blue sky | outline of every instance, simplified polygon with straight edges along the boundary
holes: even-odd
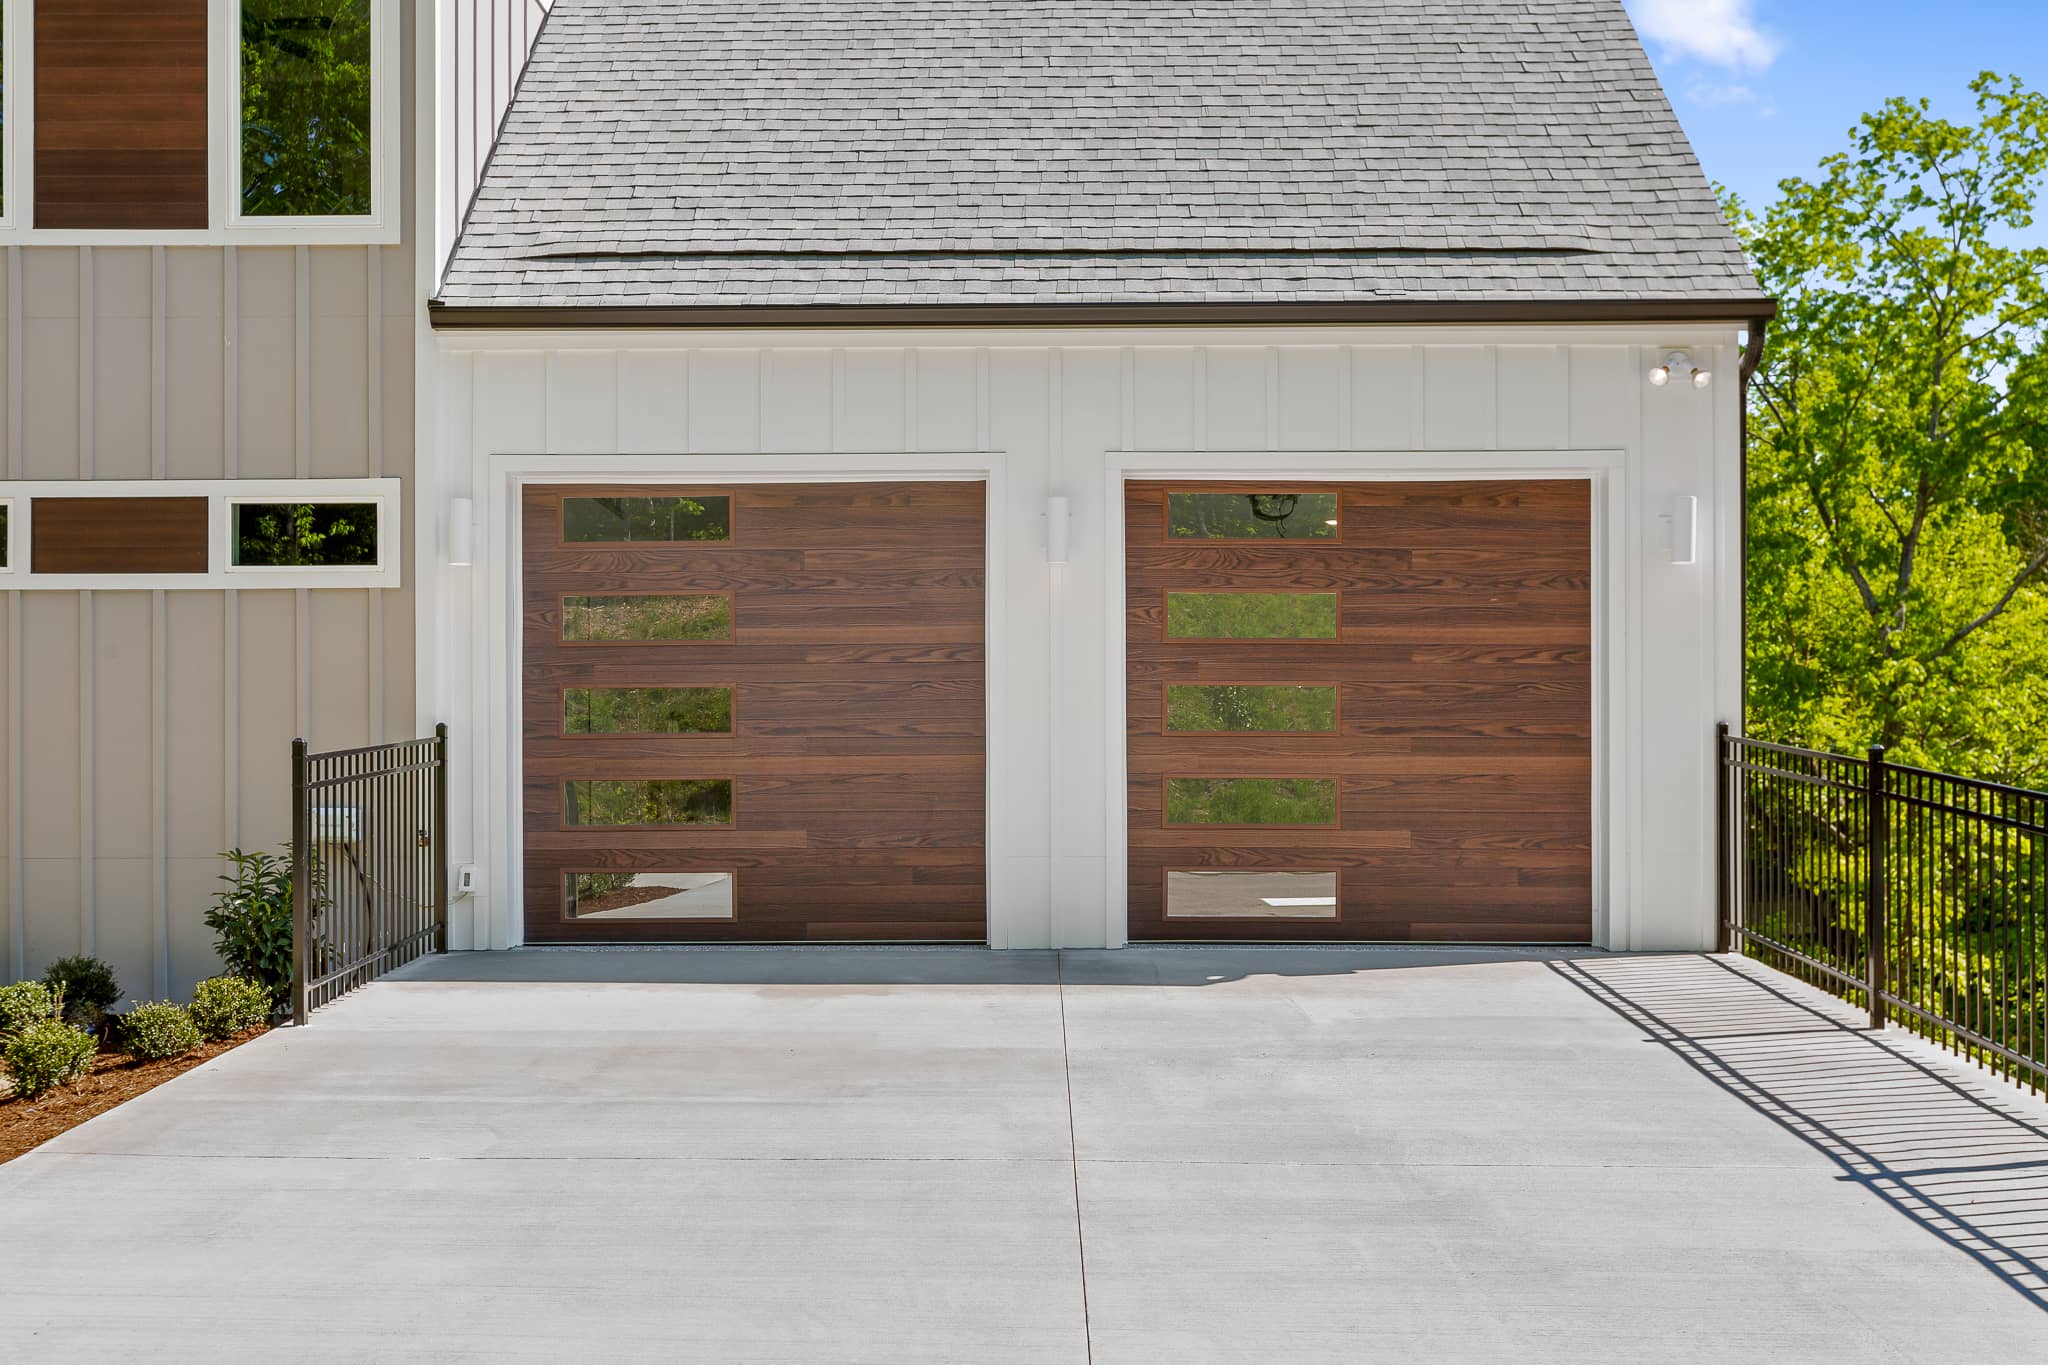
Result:
[[[2020,76],[2032,89],[2048,88],[2048,0],[1687,0],[1625,0],[1707,175],[1736,189],[1756,209],[1774,200],[1779,179],[1812,173],[1822,156],[1848,147],[1847,131],[1861,115],[1894,95],[1930,98],[1937,113],[1962,121],[1973,112],[1968,82],[1984,68]]]

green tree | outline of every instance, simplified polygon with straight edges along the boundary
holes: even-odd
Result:
[[[1759,218],[1731,199],[1728,208],[1766,290],[1782,307],[1751,390],[1750,730],[1762,736],[1851,751],[1882,741],[1904,761],[2023,783],[2048,783],[2048,359],[2042,335],[2048,312],[2048,248],[2023,246],[2048,172],[2048,97],[1988,72],[1973,83],[1978,119],[1964,125],[1933,117],[1926,102],[1891,101],[1854,129],[1852,150],[1827,158],[1814,178],[1783,181],[1781,199]]]

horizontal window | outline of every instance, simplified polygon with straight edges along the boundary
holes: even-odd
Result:
[[[657,543],[727,541],[731,538],[729,496],[621,496],[564,498],[562,508],[562,536],[565,543]]]
[[[1195,733],[1334,733],[1337,727],[1338,689],[1334,686],[1229,684],[1225,685],[1169,685],[1166,690],[1165,728],[1169,731]]]
[[[569,826],[614,826],[662,827],[714,824],[731,825],[733,818],[733,782],[729,779],[658,779],[650,780],[570,780],[563,783],[563,822]]]
[[[1166,606],[1166,636],[1170,639],[1336,639],[1338,632],[1338,599],[1335,593],[1262,593],[1168,592]]]
[[[249,479],[213,480],[42,480],[11,483],[0,506],[0,569],[10,574],[10,589],[54,591],[256,587],[393,588],[401,586],[403,487],[397,478],[320,479]]]
[[[373,567],[378,563],[377,505],[372,503],[237,503],[232,504],[232,563],[237,567]]]
[[[1338,918],[1337,874],[1333,871],[1287,871],[1204,869],[1168,871],[1166,879],[1166,919],[1334,920]]]
[[[1167,825],[1333,826],[1337,823],[1337,793],[1334,779],[1264,778],[1170,778],[1166,784],[1165,808]]]
[[[730,872],[668,871],[640,871],[636,872],[578,872],[565,874],[564,915],[568,919],[621,921],[728,920],[735,918],[734,874]]]
[[[733,691],[727,687],[682,687],[678,688],[567,688],[563,694],[565,735],[731,733],[733,726]]]
[[[725,595],[685,595],[641,594],[612,596],[567,596],[563,597],[562,639],[574,642],[645,642],[729,639],[732,632],[732,599]]]
[[[1314,539],[1335,537],[1338,525],[1338,498],[1335,492],[1171,492],[1167,498],[1167,525],[1169,538],[1218,539]]]

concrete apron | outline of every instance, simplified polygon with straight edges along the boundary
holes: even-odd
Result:
[[[1712,959],[1501,950],[1163,948],[1034,954],[942,949],[527,950],[432,959],[164,1086],[0,1169],[0,1359],[463,1359],[910,1362],[1811,1361],[2036,1358],[2048,1350],[2040,1259],[2048,1233],[2048,1109],[1898,1040],[1854,1032],[1851,1012],[1759,969]]]

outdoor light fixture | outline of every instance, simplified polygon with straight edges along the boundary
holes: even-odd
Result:
[[[1071,520],[1069,499],[1064,496],[1049,496],[1046,500],[1045,516],[1047,521],[1046,542],[1046,556],[1048,564],[1065,566],[1070,560],[1070,530]]]
[[[1662,362],[1650,370],[1648,377],[1653,386],[1662,387],[1668,385],[1675,376],[1688,378],[1695,389],[1706,389],[1711,383],[1712,371],[1696,367],[1689,353],[1684,351],[1672,351],[1665,356]]]
[[[1680,565],[1690,565],[1698,562],[1698,498],[1692,495],[1679,495],[1671,499],[1670,511],[1665,518],[1671,524],[1671,562]]]
[[[454,498],[449,503],[446,546],[448,565],[458,567],[469,566],[474,563],[475,526],[474,504],[470,498]]]

